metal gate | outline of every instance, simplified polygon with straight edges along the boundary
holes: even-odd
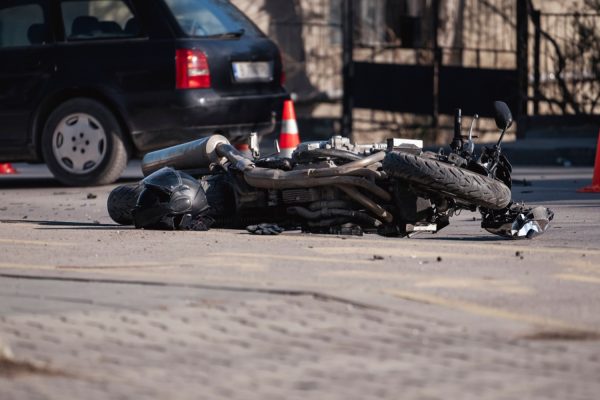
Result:
[[[525,0],[462,0],[455,2],[397,0],[345,0],[343,17],[344,37],[344,104],[343,131],[348,136],[352,131],[352,108],[363,108],[431,116],[431,125],[436,126],[440,115],[453,113],[458,106],[467,113],[493,117],[492,102],[499,99],[507,102],[517,117],[527,114],[527,4]]]
[[[300,0],[282,2],[278,0],[256,0],[271,5],[276,4],[284,11],[271,14],[269,32],[283,50],[289,86],[309,115],[314,106],[327,103],[328,115],[321,110],[319,116],[338,123],[340,115],[338,105],[343,93],[342,132],[350,136],[353,120],[357,132],[387,131],[402,128],[410,134],[435,133],[449,125],[447,115],[451,115],[456,107],[461,107],[466,114],[478,113],[490,117],[492,101],[501,99],[508,103],[519,122],[519,133],[541,124],[580,124],[582,120],[600,121],[600,8],[568,13],[574,6],[557,4],[554,13],[536,11],[531,0]],[[332,129],[328,126],[322,132],[329,134]],[[489,120],[485,127],[494,130]]]
[[[534,9],[530,10],[533,34],[530,40],[530,46],[533,50],[531,64],[533,78],[530,96],[530,115],[537,117],[560,116],[572,116],[579,119],[594,119],[600,122],[600,2],[596,9],[575,13],[543,13]]]

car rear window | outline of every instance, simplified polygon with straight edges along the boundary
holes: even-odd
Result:
[[[47,37],[47,29],[44,18],[44,13],[40,4],[10,4],[0,6],[0,48],[26,46],[46,43]]]
[[[140,31],[138,22],[127,0],[64,0],[61,4],[61,8],[64,24],[64,31],[67,40],[79,40],[100,39],[121,38],[134,37],[139,35]]]
[[[196,37],[224,36],[231,35],[237,36],[244,35],[248,35],[255,36],[262,35],[256,26],[246,18],[244,14],[235,7],[227,0],[164,0],[183,31],[186,35]]]

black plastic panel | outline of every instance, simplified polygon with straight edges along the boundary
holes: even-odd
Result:
[[[466,116],[476,113],[483,117],[494,117],[493,102],[497,100],[504,101],[515,114],[517,110],[518,102],[518,83],[516,70],[507,70],[472,68],[455,67],[441,67],[440,72],[440,91],[439,108],[440,114],[453,114],[456,108],[461,108]]]
[[[419,114],[431,114],[433,110],[433,66],[420,66],[388,64],[362,63],[358,62],[355,64],[354,93],[354,107],[390,111],[398,111]]]
[[[434,109],[433,82],[434,68],[430,66],[367,63],[357,62],[355,66],[354,93],[354,107],[428,115],[432,114]],[[506,102],[513,111],[517,111],[518,99],[517,70],[490,69],[455,67],[440,67],[439,113],[453,115],[456,108],[461,108],[466,116],[476,113],[483,117],[494,117],[493,102],[499,100]]]

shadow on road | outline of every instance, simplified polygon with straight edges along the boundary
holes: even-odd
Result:
[[[0,189],[23,189],[46,188],[78,188],[63,185],[60,182],[53,178],[41,178],[19,177],[2,177],[0,180]],[[118,180],[115,184],[125,184],[138,182],[140,180],[135,178],[126,177]],[[87,189],[92,189],[95,187],[87,187]]]
[[[423,240],[446,241],[454,241],[477,242],[486,242],[513,241],[512,239],[508,239],[490,234],[489,236],[470,236],[466,237],[449,236],[417,236],[416,238]],[[443,235],[443,233],[439,234]]]
[[[35,178],[13,177],[2,177],[0,180],[0,189],[9,189],[32,188],[45,188],[64,187],[58,181],[52,178]]]
[[[568,201],[576,201],[578,204],[588,200],[593,201],[589,206],[598,206],[598,201],[600,198],[600,194],[588,193],[578,193],[577,190],[592,183],[590,178],[589,180],[583,179],[568,179],[553,179],[535,180],[527,181],[527,185],[519,184],[513,185],[512,190],[512,196],[515,201],[525,201],[526,203],[543,202]]]
[[[69,188],[55,179],[46,166],[43,164],[18,163],[13,165],[17,172],[15,175],[0,175],[0,189],[22,189],[45,188]],[[139,160],[132,160],[123,172],[121,177],[116,183],[121,184],[135,182],[139,181],[142,177],[141,169]]]
[[[105,224],[89,222],[79,222],[59,221],[37,220],[26,220],[0,220],[0,223],[13,224],[35,224],[46,227],[56,227],[57,230],[60,227],[66,228],[87,229],[93,228],[94,229],[117,229],[122,230],[130,227],[116,224]]]

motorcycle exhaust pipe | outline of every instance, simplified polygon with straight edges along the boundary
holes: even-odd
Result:
[[[207,168],[212,164],[221,162],[224,159],[218,154],[216,150],[219,145],[224,144],[228,145],[229,141],[223,135],[213,135],[204,138],[148,153],[143,157],[142,164],[142,172],[145,177],[156,171],[164,167],[170,167],[179,170]]]

